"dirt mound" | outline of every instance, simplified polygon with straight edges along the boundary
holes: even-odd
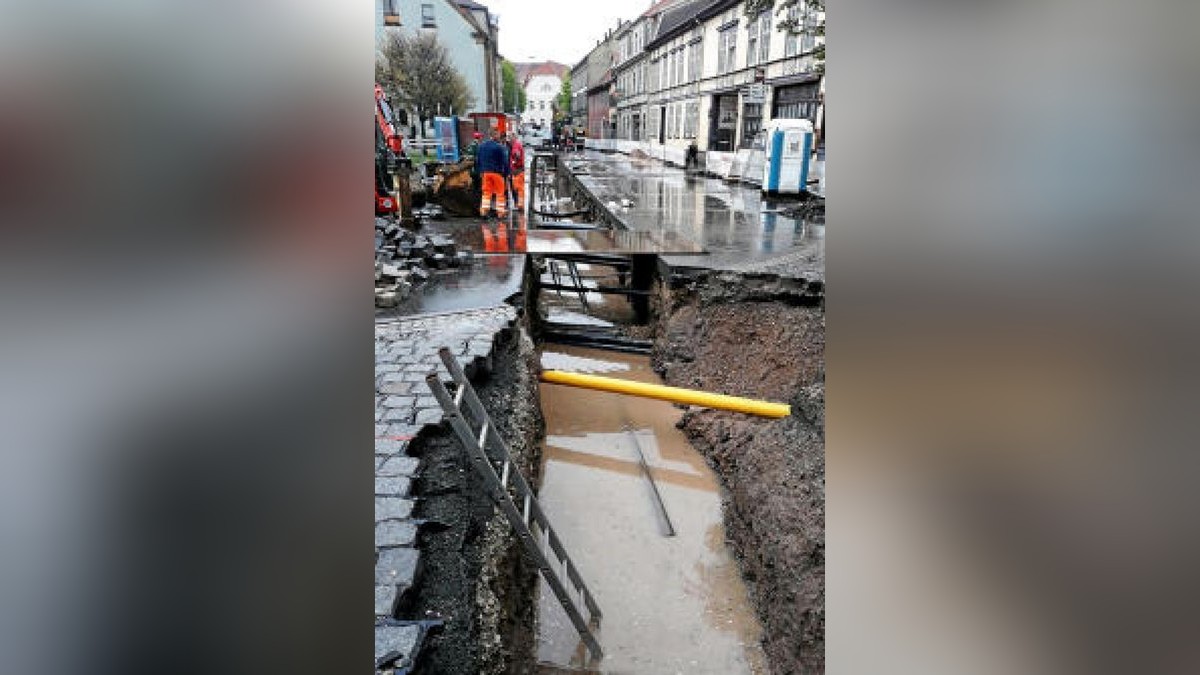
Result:
[[[480,194],[474,187],[471,172],[473,161],[468,159],[457,164],[442,167],[435,178],[433,186],[433,201],[442,206],[446,213],[455,216],[472,216],[478,213]]]
[[[692,410],[679,423],[695,447],[707,457],[726,489],[725,516],[727,531],[765,629],[764,647],[774,673],[815,673],[824,672],[824,310],[802,289],[780,290],[776,280],[720,276],[680,285],[668,295],[652,360],[669,384],[723,393],[792,402],[794,416],[781,420],[766,420],[728,412]]]

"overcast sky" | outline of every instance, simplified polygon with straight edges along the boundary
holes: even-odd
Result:
[[[616,27],[618,20],[632,20],[651,6],[651,0],[486,0],[475,0],[499,16],[499,41],[501,55],[514,62],[553,60],[570,66],[580,61],[604,35],[605,31]]]

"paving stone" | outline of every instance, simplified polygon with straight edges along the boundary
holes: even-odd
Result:
[[[375,365],[375,372],[377,376],[386,373],[393,372],[397,372],[401,370],[400,365],[393,363],[385,363]]]
[[[420,461],[418,458],[401,455],[395,455],[389,457],[380,464],[376,471],[376,476],[381,477],[386,477],[402,475],[412,477],[416,476]]]
[[[413,585],[419,560],[419,552],[412,548],[391,548],[379,551],[376,563],[375,574],[375,584],[380,585],[401,585],[407,588]]]
[[[412,422],[414,414],[412,408],[386,408],[381,421],[392,423],[397,422],[406,424]]]
[[[426,424],[437,424],[443,419],[443,411],[439,408],[426,408],[418,410],[414,422],[419,425]]]
[[[387,408],[399,408],[408,409],[414,407],[417,398],[413,396],[403,396],[391,395],[383,399],[381,403],[382,407]]]
[[[381,477],[377,476],[375,479],[375,496],[393,496],[408,497],[411,487],[411,479],[403,476]]]
[[[395,665],[398,669],[411,667],[412,661],[420,636],[420,627],[415,625],[407,626],[376,626],[375,631],[375,658],[376,662],[387,654],[394,652],[399,652],[403,656],[396,661]]]
[[[387,395],[402,395],[409,394],[417,388],[417,383],[402,381],[383,381],[378,387],[379,393]]]
[[[375,497],[375,520],[378,522],[389,520],[403,520],[411,517],[414,505],[414,501],[409,499],[398,497]]]
[[[386,521],[375,525],[375,548],[382,549],[400,547],[412,547],[415,543],[417,532],[417,525],[410,521]]]
[[[420,431],[420,427],[415,427],[409,423],[392,423],[387,426],[386,436],[401,438],[411,437],[416,435]]]
[[[382,436],[386,434],[388,426],[384,424],[375,424],[375,433],[376,437]]]
[[[377,438],[374,443],[375,449],[375,454],[392,455],[407,452],[408,441],[381,438]]]
[[[391,585],[375,585],[375,616],[392,617],[400,594],[400,590],[397,586]]]
[[[404,380],[416,384],[424,384],[427,376],[431,369],[430,369],[423,366],[418,369],[410,371],[405,371],[402,376]]]
[[[480,357],[486,357],[492,352],[492,341],[489,339],[485,341],[471,341],[468,345],[465,356],[469,358]]]
[[[397,424],[389,425],[389,435],[403,439],[414,437],[420,432],[421,428],[417,426]]]

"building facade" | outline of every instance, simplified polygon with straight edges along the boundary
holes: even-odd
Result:
[[[538,64],[525,64],[521,70],[524,74],[522,82],[526,95],[526,106],[521,119],[525,124],[547,129],[552,125],[557,100],[562,90],[564,76],[570,71],[567,66],[552,61]]]
[[[587,68],[587,57],[571,68],[571,79],[572,93],[570,115],[570,125],[577,130],[587,129],[587,91],[588,87]]]
[[[613,68],[614,88],[614,97],[616,104],[616,139],[644,141],[647,121],[647,84],[648,68],[645,47],[657,34],[664,12],[684,0],[659,0],[638,18],[626,24],[614,34],[614,64]]]
[[[782,11],[773,8],[748,17],[743,0],[668,0],[658,3],[614,34],[614,66],[617,140],[663,147],[663,156],[679,163],[687,147],[695,143],[700,151],[727,159],[740,150],[762,151],[764,123],[776,118],[807,119],[814,123],[820,139],[824,125],[823,94],[825,80],[812,51],[824,41],[814,30],[824,23],[824,14],[797,7]],[[802,28],[799,33],[780,30],[779,23],[790,17]]]
[[[453,66],[463,76],[472,97],[471,111],[499,111],[501,104],[500,59],[498,49],[498,23],[485,6],[470,0],[376,0],[376,41],[378,45],[388,31],[398,31],[410,35],[422,32],[434,32],[446,48]],[[457,114],[470,111],[453,111]]]
[[[613,77],[614,51],[614,34],[620,32],[625,25],[621,22],[615,31],[608,31],[605,35],[585,58],[587,77],[586,99],[587,103],[587,122],[586,129],[587,137],[593,139],[611,139],[615,137],[614,81]]]

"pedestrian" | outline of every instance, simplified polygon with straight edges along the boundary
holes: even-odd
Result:
[[[494,129],[489,132],[489,138],[479,146],[476,165],[482,178],[482,194],[480,212],[481,216],[487,217],[494,204],[497,216],[503,218],[507,216],[506,179],[511,171],[508,151],[500,141],[499,130]]]
[[[688,146],[685,161],[685,171],[690,171],[693,167],[698,168],[699,163],[698,156],[698,147],[696,142],[692,140],[692,143]]]
[[[525,150],[516,133],[510,132],[509,136],[510,156],[510,171],[513,196],[513,210],[518,213],[524,213],[525,197]]]

